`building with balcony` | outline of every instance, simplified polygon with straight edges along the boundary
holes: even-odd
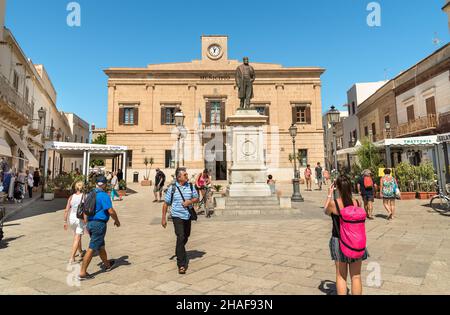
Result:
[[[230,143],[227,136],[226,118],[235,114],[239,107],[238,90],[235,80],[235,70],[242,62],[228,59],[228,36],[201,36],[202,59],[184,63],[174,63],[150,65],[144,68],[112,68],[105,70],[108,80],[108,94],[107,137],[108,144],[128,146],[129,180],[135,171],[142,177],[145,169],[143,162],[145,157],[153,157],[155,161],[154,167],[165,169],[170,173],[175,164],[175,160],[183,161],[193,174],[205,168],[210,169],[214,180],[226,180],[230,164]],[[313,67],[298,67],[288,68],[277,64],[265,63],[253,63],[250,58],[250,63],[255,69],[254,97],[251,107],[270,118],[265,131],[265,159],[270,172],[278,179],[289,180],[294,174],[288,155],[292,153],[292,141],[288,129],[294,122],[298,127],[297,147],[302,158],[302,165],[308,163],[324,162],[323,137],[323,129],[321,119],[321,76],[325,69]],[[180,110],[185,114],[186,137],[182,140],[180,156],[176,156],[177,148],[177,132],[175,126],[175,113]]]
[[[373,82],[355,83],[347,92],[347,100],[348,116],[343,123],[343,131],[344,135],[343,144],[343,148],[349,148],[354,146],[357,142],[362,140],[363,135],[360,130],[358,114],[360,109],[360,106],[381,87],[387,82],[385,81],[380,81],[378,82]]]
[[[44,164],[43,155],[45,141],[53,140],[58,141],[70,141],[72,136],[69,123],[65,115],[59,112],[56,106],[56,92],[43,65],[36,65],[26,55],[9,29],[2,27],[2,36],[0,40],[0,145],[4,147],[2,157],[7,159],[8,164],[13,170],[43,168]],[[63,171],[71,171],[56,152],[49,157],[49,164],[53,176]]]

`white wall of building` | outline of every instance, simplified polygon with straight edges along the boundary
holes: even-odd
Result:
[[[347,92],[347,102],[349,109],[348,117],[343,123],[344,135],[343,148],[348,148],[351,139],[349,134],[355,130],[356,130],[357,136],[356,140],[360,140],[361,136],[359,133],[359,120],[357,116],[359,106],[385,84],[388,81],[379,81],[377,82],[357,83],[352,86]],[[352,104],[355,103],[355,112],[353,112]]]
[[[427,115],[426,106],[426,99],[433,96],[435,97],[436,111],[438,114],[450,111],[450,79],[449,81],[450,71],[447,71],[402,94],[396,97],[398,122],[400,124],[407,123],[407,107],[413,105],[414,107],[415,118],[425,117]]]

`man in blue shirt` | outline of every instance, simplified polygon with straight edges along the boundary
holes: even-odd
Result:
[[[176,181],[174,185],[171,185],[166,193],[162,211],[162,225],[165,229],[167,226],[167,211],[169,206],[171,206],[171,214],[177,238],[176,248],[176,252],[178,269],[180,274],[185,274],[187,269],[187,255],[185,247],[191,232],[191,218],[188,208],[192,206],[199,201],[197,191],[188,180],[188,175],[185,168],[179,168],[176,172]],[[175,189],[174,193],[171,192]]]
[[[79,278],[80,280],[91,279],[94,277],[87,273],[87,269],[91,261],[95,251],[98,251],[100,257],[103,263],[105,271],[109,271],[113,268],[114,262],[113,260],[108,260],[105,248],[105,237],[107,229],[107,224],[111,216],[113,218],[115,226],[120,227],[120,223],[116,211],[113,209],[111,200],[108,194],[105,192],[107,180],[104,176],[99,176],[96,181],[97,186],[96,190],[96,212],[94,216],[88,217],[85,215],[84,221],[87,222],[87,230],[91,238],[89,248],[83,260]]]

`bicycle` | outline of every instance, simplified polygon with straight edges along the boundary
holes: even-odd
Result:
[[[433,210],[442,214],[442,213],[446,213],[450,211],[450,196],[449,198],[450,190],[450,184],[446,184],[446,193],[444,192],[443,191],[439,184],[437,184],[438,188],[438,194],[432,198],[430,202],[430,206]]]
[[[204,189],[205,189],[204,192],[203,197],[197,204],[197,211],[199,214],[204,213],[205,215],[205,217],[209,218],[211,217],[211,213],[210,208],[212,197],[212,190],[210,186],[205,186]],[[203,208],[204,210],[202,211],[201,209]]]

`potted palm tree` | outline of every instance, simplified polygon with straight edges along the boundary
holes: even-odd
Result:
[[[120,197],[122,197],[126,196],[127,189],[127,185],[125,180],[121,180],[119,183],[119,190],[118,192]]]
[[[416,173],[413,166],[408,163],[402,162],[397,166],[395,171],[400,191],[401,191],[401,200],[410,200],[415,199],[416,195],[415,187],[414,186]]]
[[[44,201],[51,201],[55,199],[55,186],[53,181],[51,180],[47,180],[45,184],[44,191]]]
[[[140,182],[142,186],[150,186],[152,185],[152,181],[150,179],[149,181],[151,169],[153,164],[154,164],[154,159],[153,157],[149,158],[145,157],[143,162],[145,166],[146,170],[145,171],[144,180]],[[150,169],[148,169],[148,165],[150,164]]]
[[[433,165],[431,162],[425,162],[419,166],[415,167],[416,175],[417,180],[418,178],[417,187],[417,195],[418,199],[429,199],[435,195],[433,188],[436,177]]]

